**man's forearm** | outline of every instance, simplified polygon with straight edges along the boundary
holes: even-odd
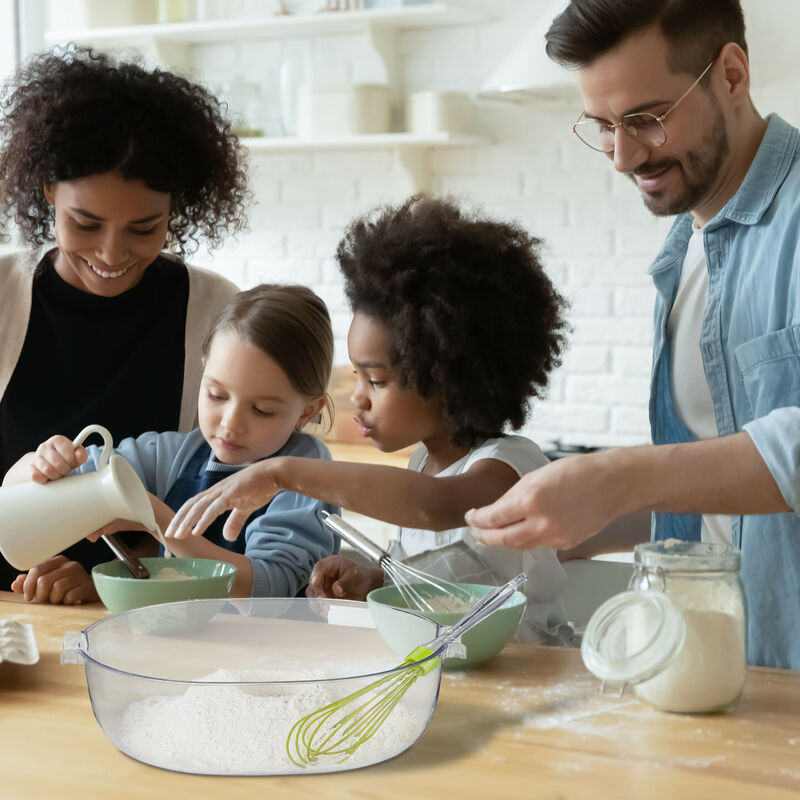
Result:
[[[683,444],[622,448],[600,454],[607,459],[605,467],[614,475],[622,511],[628,512],[640,509],[678,513],[729,514],[766,514],[790,511],[774,479],[748,434],[743,432],[731,436]]]

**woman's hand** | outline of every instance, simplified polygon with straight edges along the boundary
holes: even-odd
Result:
[[[11,585],[11,590],[23,594],[26,602],[77,605],[87,602],[100,601],[91,577],[78,562],[69,560],[65,555],[57,555],[34,567],[27,573],[20,574]]]
[[[383,585],[384,577],[382,570],[359,564],[339,555],[332,555],[322,559],[315,564],[306,589],[306,596],[314,598],[330,598],[354,600],[364,600],[370,591]]]
[[[82,446],[74,447],[72,441],[63,435],[54,435],[38,446],[30,463],[30,480],[42,484],[59,479],[68,475],[74,469],[85,463],[88,457],[86,449]]]
[[[223,528],[223,537],[229,541],[235,541],[251,513],[265,505],[282,489],[275,478],[277,459],[271,459],[248,467],[230,476],[185,502],[172,519],[165,533],[166,538],[182,539],[190,536],[201,536],[215,519],[227,511],[232,511]]]

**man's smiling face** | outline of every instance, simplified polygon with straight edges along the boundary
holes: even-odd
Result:
[[[663,120],[668,140],[660,147],[649,147],[633,138],[620,128],[616,130],[615,150],[608,154],[616,170],[627,175],[639,188],[646,206],[653,214],[664,216],[687,212],[700,207],[714,195],[725,163],[730,153],[729,137],[723,112],[711,89],[702,85],[713,78],[716,63],[702,82]],[[578,72],[579,85],[583,96],[586,118],[616,123],[626,114],[648,112],[658,116],[665,113],[688,90],[697,75],[672,72],[668,62],[668,44],[657,28],[649,28],[634,34]]]

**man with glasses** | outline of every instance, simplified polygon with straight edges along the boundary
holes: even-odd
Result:
[[[652,510],[652,537],[729,543],[742,549],[742,575],[748,603],[748,662],[800,669],[800,133],[776,115],[761,119],[749,96],[750,75],[740,0],[573,0],[546,34],[549,57],[576,70],[585,108],[572,130],[584,144],[604,155],[636,185],[648,210],[657,215],[678,215],[650,271],[657,290],[650,411],[653,445],[613,450],[562,460],[528,475],[494,504],[467,514],[485,544],[527,548],[538,545],[572,548],[623,514],[642,509]]]

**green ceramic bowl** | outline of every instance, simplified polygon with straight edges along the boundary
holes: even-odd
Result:
[[[151,579],[134,579],[121,561],[115,560],[95,566],[91,574],[100,599],[111,612],[116,613],[146,606],[195,599],[227,598],[231,592],[238,567],[217,560],[193,558],[160,558],[152,557],[140,559],[151,574]],[[164,568],[171,568],[180,573],[181,579],[153,579]],[[191,576],[188,580],[184,576]]]
[[[463,635],[462,640],[467,652],[466,659],[453,658],[445,659],[444,669],[462,669],[474,667],[498,653],[514,635],[523,616],[526,605],[526,596],[517,590],[506,604]],[[381,614],[381,608],[387,606],[409,609],[398,589],[390,585],[371,591],[366,599],[377,628],[385,640],[400,656],[404,657],[415,647],[424,643],[413,640],[408,631],[399,627],[402,616]],[[459,612],[430,612],[411,609],[416,613],[435,621],[441,626],[450,626],[459,620],[463,614]],[[478,600],[496,587],[485,585],[459,583]]]

